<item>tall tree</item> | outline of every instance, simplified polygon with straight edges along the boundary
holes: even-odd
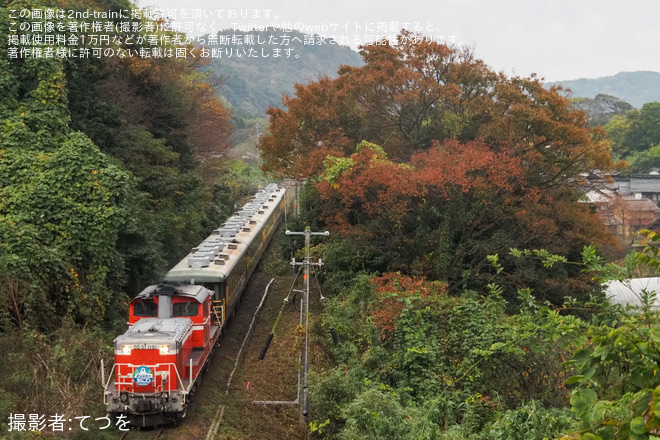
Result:
[[[604,127],[612,144],[613,153],[626,161],[631,169],[636,172],[647,172],[654,168],[660,167],[660,102],[645,103],[642,109],[634,109],[622,115],[613,117]]]
[[[518,153],[534,161],[539,167],[537,174],[544,173],[549,185],[555,178],[567,183],[587,167],[609,167],[608,146],[601,131],[585,129],[586,114],[575,110],[557,87],[547,91],[537,78],[510,78],[492,71],[469,50],[454,48],[421,38],[403,31],[395,45],[384,42],[363,47],[361,52],[365,61],[364,67],[342,67],[336,80],[326,78],[306,86],[296,86],[296,97],[286,97],[284,103],[289,111],[270,109],[271,123],[270,134],[262,138],[260,143],[265,169],[282,174],[312,175],[318,172],[325,154],[331,151],[350,156],[355,145],[364,140],[380,145],[392,159],[407,162],[415,151],[429,149],[434,140],[455,139],[462,142],[484,137],[493,149],[500,144],[517,143]],[[294,168],[297,163],[306,163],[300,170]]]
[[[450,281],[450,290],[485,286],[490,275],[486,262],[486,254],[507,254],[508,248],[545,248],[577,258],[584,244],[596,243],[612,247],[614,242],[604,226],[578,202],[577,187],[585,170],[610,168],[609,146],[602,129],[587,127],[585,113],[575,109],[558,88],[546,90],[537,78],[510,78],[492,71],[469,50],[449,47],[403,32],[394,46],[385,42],[363,47],[364,67],[342,67],[337,78],[297,87],[296,97],[288,97],[283,101],[289,110],[271,109],[271,133],[260,141],[265,169],[286,175],[316,178],[324,223],[336,226],[349,241],[335,249],[353,253],[353,270],[398,271]],[[566,282],[570,271],[557,270],[554,281],[547,281],[532,266],[514,268],[510,284],[538,288],[539,294],[557,302],[574,287],[583,295],[591,289],[583,276],[575,287]]]
[[[113,297],[113,289],[118,287],[117,279],[123,268],[123,262],[114,245],[126,218],[126,200],[130,187],[130,177],[100,151],[84,134],[71,132],[68,125],[70,119],[63,60],[36,58],[10,61],[5,47],[0,52],[0,69],[3,73],[0,100],[0,117],[5,122],[0,129],[0,257],[0,299],[14,324],[21,329],[26,319],[35,326],[52,328],[67,314],[82,322],[92,322],[103,319],[107,307],[120,296]]]
[[[19,286],[29,299],[13,302],[14,315],[39,303],[44,314],[53,305],[59,317],[71,312],[78,320],[102,319],[111,296],[127,284],[130,293],[159,278],[167,261],[174,261],[213,224],[220,223],[210,193],[195,170],[195,160],[224,152],[231,132],[229,112],[219,103],[190,60],[179,57],[146,58],[138,57],[66,58],[9,56],[10,44],[0,48],[0,117],[4,121],[0,131],[0,216],[3,244],[0,254],[2,273],[14,288],[7,292],[16,299]],[[41,20],[42,28],[47,29],[45,19],[21,17],[14,20],[22,24],[9,27],[9,9],[45,9],[38,0],[17,3],[5,2],[6,8],[0,9],[0,32],[11,37],[12,47],[26,44],[16,31]],[[121,0],[104,3],[104,11],[134,8],[129,1]],[[65,2],[58,6],[82,11],[101,7],[97,4]],[[116,50],[127,35],[117,29],[111,43]],[[76,291],[90,303],[72,301]],[[48,323],[35,314],[34,323]],[[172,32],[162,31],[164,37],[174,37]],[[121,302],[122,295],[114,295],[113,301]]]
[[[645,151],[656,145],[660,144],[660,102],[651,102],[644,105],[640,111],[632,112],[627,115],[631,123],[630,130],[627,134],[626,139],[626,143],[631,151]]]
[[[574,106],[579,109],[583,110],[587,113],[590,126],[594,126],[603,125],[609,122],[614,116],[623,115],[634,108],[632,105],[614,96],[603,94],[598,94],[593,99],[581,97],[572,99]]]

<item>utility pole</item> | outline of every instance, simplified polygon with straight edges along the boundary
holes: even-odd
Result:
[[[300,182],[302,182],[302,180],[300,181],[296,178],[295,182],[294,211],[295,218],[300,218],[299,201],[300,196],[299,194]]]
[[[310,281],[310,266],[320,266],[323,264],[320,258],[318,262],[311,262],[310,253],[310,248],[311,236],[329,236],[329,231],[321,232],[312,232],[310,227],[306,227],[305,232],[293,232],[286,229],[285,235],[305,235],[305,258],[303,262],[296,262],[295,259],[292,259],[291,265],[303,265],[305,270],[304,278],[305,282],[305,292],[303,304],[303,312],[305,320],[305,326],[303,356],[303,378],[302,397],[299,390],[298,400],[302,402],[300,419],[301,423],[306,425],[306,418],[308,414],[308,382],[309,362],[308,358],[309,336],[309,303]]]

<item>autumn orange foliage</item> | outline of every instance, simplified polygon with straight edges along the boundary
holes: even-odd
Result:
[[[404,307],[404,299],[417,301],[419,306],[423,306],[429,303],[437,296],[446,294],[446,284],[437,282],[429,282],[420,277],[406,277],[399,273],[387,273],[371,280],[377,300],[372,303],[371,317],[383,340],[395,331],[397,320]]]
[[[586,171],[612,168],[609,146],[601,130],[587,127],[585,112],[574,109],[560,88],[545,89],[540,78],[509,77],[492,71],[468,49],[451,47],[423,39],[416,41],[403,31],[395,44],[383,42],[362,47],[363,67],[342,66],[336,79],[324,78],[307,86],[297,85],[295,96],[284,98],[285,109],[270,109],[270,133],[259,141],[264,169],[283,176],[312,179],[322,201],[322,221],[341,232],[364,257],[355,265],[378,272],[396,271],[450,281],[451,290],[473,285],[484,287],[488,277],[485,255],[496,253],[506,255],[510,247],[542,248],[578,259],[583,244],[596,244],[599,248],[614,247],[614,238],[584,204],[578,203],[578,191]],[[543,285],[536,273],[528,271],[510,282],[517,287]]]
[[[390,158],[398,162],[408,162],[417,151],[425,151],[447,140],[463,143],[478,140],[495,152],[505,148],[513,156],[520,158],[528,172],[527,177],[547,186],[568,183],[586,169],[612,167],[603,131],[586,127],[586,113],[574,109],[559,88],[545,89],[539,78],[510,78],[492,71],[468,49],[451,47],[423,39],[415,43],[408,32],[402,32],[396,45],[384,42],[361,47],[365,65],[361,67],[342,66],[336,79],[325,78],[305,86],[297,85],[295,97],[288,96],[282,101],[287,110],[272,108],[268,111],[271,119],[270,134],[262,138],[259,145],[265,169],[278,174],[301,178],[319,174],[323,168],[323,154],[313,154],[320,150],[335,156],[348,156],[362,140],[381,145]]]

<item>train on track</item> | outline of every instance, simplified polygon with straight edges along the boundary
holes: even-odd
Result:
[[[129,303],[129,329],[114,340],[115,361],[106,380],[103,367],[104,400],[109,414],[115,416],[124,415],[132,426],[151,426],[174,422],[184,417],[188,406],[200,385],[201,375],[212,357],[214,348],[235,310],[245,287],[283,216],[291,197],[284,188],[272,183],[258,192],[250,202],[246,204],[195,248],[166,274],[163,284],[148,286]]]

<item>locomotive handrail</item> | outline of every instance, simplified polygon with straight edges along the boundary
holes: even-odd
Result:
[[[108,381],[104,383],[104,373],[103,360],[101,360],[102,376],[102,384],[105,390],[107,391],[108,387],[109,387],[110,383],[114,376],[113,373],[115,369],[116,364],[113,364],[110,373],[108,377]]]
[[[214,300],[213,303],[213,312],[215,316],[216,320],[216,321],[221,328],[224,323],[225,319],[225,308],[224,301],[222,300]],[[219,309],[221,313],[221,317],[217,315]]]
[[[149,365],[149,367],[153,367],[155,372],[158,367],[167,366],[168,370],[168,374],[171,374],[172,367],[173,368],[179,383],[183,385],[184,383],[175,363],[158,363],[153,365]],[[114,372],[116,367],[121,366],[125,366],[129,368],[133,368],[137,365],[130,363],[115,363],[112,367],[107,382],[103,383],[104,391],[107,391],[111,383],[114,379]],[[189,393],[195,381],[193,375],[193,371],[192,358],[190,364],[190,379],[187,387],[183,386],[181,387],[181,391],[184,395]],[[121,382],[122,375],[119,375],[120,381],[114,383],[125,384],[131,383],[133,381],[125,382]],[[171,393],[171,381],[168,381],[168,387],[167,392]],[[103,362],[102,365],[102,383],[104,379],[104,373]],[[107,395],[104,393],[104,403],[107,403]],[[162,393],[164,390],[160,389]],[[179,388],[177,385],[177,391]],[[135,393],[134,391],[130,393]]]

